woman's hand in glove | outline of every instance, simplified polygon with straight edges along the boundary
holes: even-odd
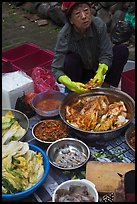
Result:
[[[61,75],[58,79],[58,81],[64,85],[70,90],[80,94],[83,93],[90,91],[86,88],[85,84],[79,82],[75,82],[71,81],[71,80],[68,76],[64,75],[62,77]]]
[[[105,64],[99,64],[99,66],[96,72],[96,74],[93,79],[93,83],[97,83],[96,82],[100,84],[102,84],[104,80],[104,76],[106,73],[108,69],[108,66]]]

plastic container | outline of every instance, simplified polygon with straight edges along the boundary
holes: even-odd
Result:
[[[65,94],[58,91],[50,90],[48,91],[42,92],[37,94],[32,100],[32,107],[39,116],[44,117],[50,117],[57,116],[59,113],[59,107],[65,97]],[[37,107],[38,103],[42,103],[44,107],[44,108],[42,107],[41,109]]]
[[[49,67],[52,61],[54,56],[53,52],[52,52],[49,50],[39,50],[39,51],[34,53],[30,55],[28,55],[17,60],[12,63],[12,67],[14,71],[20,70],[24,72],[28,75],[31,76],[32,72],[32,69],[35,67],[44,66],[48,65],[48,67]]]
[[[50,167],[49,159],[48,158],[45,152],[46,151],[44,151],[39,147],[35,145],[31,144],[29,144],[29,149],[34,151],[35,152],[39,153],[39,151],[42,155],[43,159],[44,172],[42,178],[36,183],[31,187],[23,191],[12,194],[2,194],[2,201],[15,201],[23,199],[29,196],[30,195],[31,195],[44,183],[49,173]]]
[[[14,109],[16,104],[17,98],[23,96],[24,93],[32,92],[34,91],[34,87],[32,78],[28,76],[23,72],[15,71],[17,72],[5,73],[3,74],[2,79],[2,108],[10,108]]]
[[[2,60],[2,73],[6,73],[11,72],[13,71],[12,66],[12,64],[8,61],[3,61],[3,58]]]
[[[68,180],[64,182],[63,182],[59,185],[57,187],[54,191],[52,197],[52,202],[56,202],[57,192],[60,188],[60,190],[63,189],[69,190],[70,186],[83,186],[87,187],[88,194],[94,198],[94,202],[99,202],[98,199],[99,201],[99,196],[97,190],[95,186],[95,184],[90,181],[86,179],[73,179],[75,180],[71,179],[73,180]],[[77,201],[73,201],[71,202],[75,202]],[[84,195],[83,197],[85,197]]]
[[[28,55],[30,55],[39,51],[40,49],[40,47],[32,43],[27,43],[29,44],[24,44],[20,46],[13,48],[10,49],[6,51],[2,52],[2,72],[4,73],[13,71],[12,67],[12,63],[16,60],[17,60]]]
[[[130,95],[134,100],[135,98],[135,69],[132,69],[128,71],[122,73],[121,82],[121,90],[125,92]]]
[[[132,60],[128,60],[124,67],[124,72],[131,70],[135,68],[135,61]]]

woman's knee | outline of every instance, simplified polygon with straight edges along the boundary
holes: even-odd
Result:
[[[82,62],[81,57],[80,58],[79,54],[75,53],[70,53],[66,55],[65,60],[65,66],[70,65],[71,63],[71,65],[76,67],[78,65]]]
[[[65,74],[69,76],[71,79],[75,81],[76,80],[80,81],[82,77],[83,67],[84,69],[83,64],[83,63],[80,56],[78,54],[74,53],[70,53],[66,55],[64,65],[64,70],[63,70]]]
[[[124,44],[118,44],[120,45],[115,45],[113,48],[113,53],[114,57],[125,59],[126,62],[128,60],[129,52],[128,47]]]

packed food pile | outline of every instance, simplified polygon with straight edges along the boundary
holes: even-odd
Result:
[[[86,96],[76,100],[71,105],[67,105],[65,109],[66,113],[66,118],[67,122],[76,127],[77,127],[82,130],[91,131],[103,131],[112,130],[121,126],[128,122],[127,115],[127,110],[123,101],[118,101],[111,103],[105,95],[101,95],[103,96]]]
[[[6,145],[2,145],[2,193],[11,194],[24,191],[25,190],[32,187],[35,184],[41,179],[44,173],[43,160],[43,158],[41,154],[29,149],[29,147],[28,143],[20,142],[16,141],[12,141]]]

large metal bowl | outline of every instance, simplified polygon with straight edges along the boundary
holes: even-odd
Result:
[[[61,105],[59,108],[59,113],[61,118],[71,129],[73,133],[77,135],[80,139],[90,141],[102,141],[102,142],[110,140],[115,138],[119,136],[124,133],[129,126],[129,125],[132,121],[135,115],[135,103],[133,99],[127,94],[123,92],[118,89],[114,88],[95,88],[91,90],[93,91],[83,94],[79,95],[76,93],[71,93],[66,96]],[[86,131],[80,129],[73,126],[66,121],[65,114],[65,107],[70,104],[77,98],[79,98],[85,96],[94,96],[97,95],[106,95],[111,103],[112,103],[115,101],[120,101],[120,100],[124,101],[125,105],[127,109],[127,116],[128,122],[122,126],[116,129],[112,130],[96,132]]]

